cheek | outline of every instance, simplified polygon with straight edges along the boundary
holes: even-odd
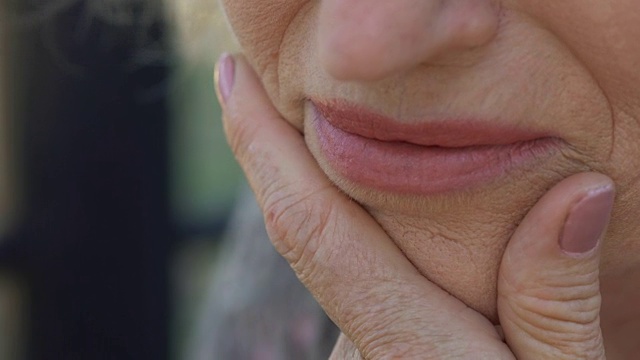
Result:
[[[300,100],[300,91],[303,86],[300,66],[304,65],[308,59],[300,59],[307,52],[301,50],[309,46],[309,40],[313,39],[312,28],[313,21],[309,21],[309,16],[312,16],[313,2],[306,0],[283,0],[279,1],[265,0],[222,0],[228,20],[245,56],[259,76],[272,101],[281,114],[290,122],[301,129],[302,116],[300,103],[295,101]]]
[[[558,1],[546,0],[544,1],[531,1],[528,12],[538,19],[543,19],[544,25],[562,41],[596,80],[614,107],[624,111],[638,113],[638,99],[640,95],[640,88],[634,85],[640,81],[640,74],[637,70],[640,59],[640,44],[637,40],[640,36],[640,9],[637,0],[592,1],[572,0]],[[629,104],[635,105],[633,110]]]
[[[226,14],[232,29],[242,48],[243,52],[259,74],[264,73],[269,64],[277,60],[279,44],[287,27],[285,19],[287,13],[286,5],[274,4],[270,1],[256,0],[224,0],[223,2]]]
[[[259,74],[265,72],[267,68],[277,62],[287,31],[299,31],[291,26],[294,20],[308,1],[289,1],[253,0],[224,0],[223,4],[227,17],[232,29],[242,48],[243,52]]]
[[[582,102],[587,110],[582,117],[576,118],[575,122],[589,125],[575,131],[582,140],[578,145],[585,150],[592,161],[589,165],[596,171],[604,173],[613,178],[617,185],[620,199],[628,199],[630,205],[623,206],[637,208],[639,198],[640,181],[637,170],[640,166],[640,120],[640,78],[638,67],[640,61],[640,10],[637,0],[615,0],[606,2],[594,1],[570,0],[560,1],[544,0],[523,2],[529,7],[526,12],[542,23],[570,52],[577,66],[585,70],[585,76],[593,80],[595,89],[601,93],[600,97],[606,105],[607,116],[599,117],[588,107],[596,102],[597,97],[573,97],[579,99],[588,99]],[[600,133],[593,128],[610,128],[608,135]]]
[[[614,216],[609,228],[616,239],[637,239],[637,215],[640,211],[640,176],[638,172],[640,165],[640,112],[640,72],[638,68],[640,61],[640,11],[637,0],[616,0],[607,2],[571,0],[561,2],[548,0],[543,2],[536,2],[537,11],[544,11],[539,16],[547,19],[547,25],[571,50],[575,57],[588,71],[605,97],[609,107],[611,134],[607,147],[599,147],[599,152],[593,156],[599,162],[593,169],[608,175],[616,182],[618,198],[616,210],[620,212]],[[612,268],[626,262],[622,260],[628,254],[636,254],[640,249],[640,243],[620,241],[614,244],[607,242],[603,263],[610,262]],[[634,218],[622,220],[626,214],[633,214]],[[590,141],[597,143],[599,139],[592,137]],[[612,259],[606,254],[617,254]]]

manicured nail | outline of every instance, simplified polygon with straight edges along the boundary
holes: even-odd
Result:
[[[564,252],[570,254],[583,254],[588,252],[596,247],[609,221],[614,199],[614,191],[613,186],[604,186],[590,191],[572,207],[565,222],[564,227],[559,240],[559,245]]]
[[[221,98],[221,102],[226,103],[229,98],[233,88],[235,77],[235,61],[232,55],[225,52],[218,61],[216,68],[215,77],[219,93]]]

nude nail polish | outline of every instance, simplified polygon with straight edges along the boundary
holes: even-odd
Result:
[[[225,52],[219,59],[216,67],[215,78],[218,89],[218,92],[221,99],[221,102],[226,103],[230,96],[233,88],[235,77],[235,61],[232,55]]]
[[[572,206],[565,222],[559,241],[559,245],[564,252],[570,254],[582,254],[587,253],[596,247],[609,221],[614,199],[614,191],[613,186],[609,185],[588,191],[587,194]]]

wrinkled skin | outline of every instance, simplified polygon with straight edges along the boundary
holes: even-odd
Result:
[[[280,115],[304,135],[305,144],[322,170],[335,186],[362,205],[423,276],[496,323],[497,319],[497,280],[503,254],[519,223],[539,199],[558,182],[574,174],[589,171],[605,174],[616,183],[617,195],[612,218],[603,246],[599,269],[602,295],[602,327],[611,339],[624,339],[622,334],[640,331],[631,319],[640,295],[634,282],[640,272],[640,244],[637,240],[640,210],[638,171],[640,164],[640,89],[636,84],[640,82],[640,41],[640,8],[635,0],[597,1],[515,1],[434,1],[400,0],[309,1],[223,0],[225,11],[250,65],[254,68],[270,100]],[[553,157],[536,166],[510,173],[491,183],[460,192],[426,196],[403,196],[367,188],[346,179],[323,158],[315,131],[305,110],[305,99],[344,99],[406,122],[433,113],[489,119],[551,132],[563,140],[563,146]]]

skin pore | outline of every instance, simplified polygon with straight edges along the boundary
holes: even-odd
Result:
[[[523,216],[550,187],[570,175],[585,171],[601,172],[616,181],[617,199],[603,248],[600,271],[603,297],[602,326],[608,339],[620,339],[639,330],[626,327],[636,315],[629,312],[640,298],[635,281],[638,270],[638,228],[639,202],[638,169],[640,162],[640,112],[637,64],[640,58],[640,10],[634,0],[622,0],[607,2],[571,0],[567,1],[410,1],[296,1],[228,0],[222,1],[231,25],[251,65],[255,68],[276,109],[294,126],[305,134],[305,141],[324,173],[343,191],[364,206],[423,275],[495,322],[496,277],[504,248]],[[308,99],[326,101],[341,99],[408,124],[435,117],[467,117],[536,129],[563,140],[561,146],[547,158],[533,166],[518,169],[494,181],[457,192],[431,195],[402,195],[366,188],[345,178],[324,158],[308,107]]]

